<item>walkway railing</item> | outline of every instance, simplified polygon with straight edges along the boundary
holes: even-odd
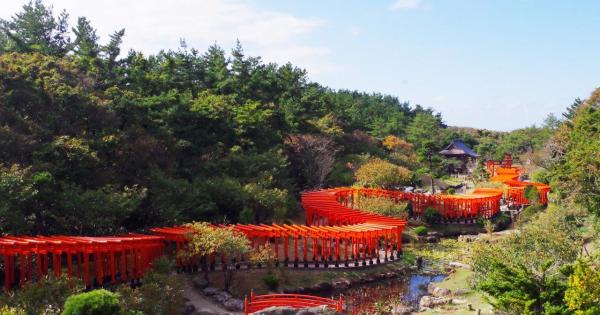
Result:
[[[271,294],[255,296],[253,292],[251,292],[250,297],[246,297],[244,303],[244,311],[245,315],[254,313],[270,307],[280,307],[305,308],[323,306],[342,313],[344,306],[344,300],[342,296],[337,299],[320,297],[318,296],[298,294]]]

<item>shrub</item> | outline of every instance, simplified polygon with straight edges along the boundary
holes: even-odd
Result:
[[[71,287],[71,283],[67,276],[56,278],[43,278],[41,284],[31,282],[27,283],[23,289],[15,291],[13,295],[0,294],[0,305],[4,305],[18,309],[24,310],[26,314],[60,314],[63,306],[67,298],[71,295],[81,292],[83,286],[79,280],[73,278],[73,287]]]
[[[361,197],[360,200],[360,208],[361,210],[377,214],[404,219],[408,217],[407,207],[408,203],[404,202],[395,203],[395,201],[391,199],[383,197]]]
[[[364,164],[357,170],[355,175],[358,182],[360,185],[376,188],[392,188],[392,187],[405,184],[409,182],[411,178],[411,172],[407,169],[378,158],[373,158]]]
[[[119,299],[117,294],[103,289],[101,289],[70,296],[66,301],[62,315],[114,315],[120,313]]]
[[[433,224],[439,222],[441,218],[441,215],[435,208],[431,207],[427,207],[425,210],[423,215],[425,220],[428,224]]]
[[[119,287],[118,292],[120,296],[120,303],[121,309],[130,312],[126,314],[149,314],[176,315],[180,314],[184,303],[183,292],[183,287],[184,279],[179,275],[174,275],[170,273],[173,263],[164,257],[155,261],[153,265],[153,271],[148,273],[143,277],[141,286],[136,288],[132,288],[126,285]]]
[[[0,315],[26,315],[25,311],[22,309],[14,308],[6,306],[2,306],[4,307],[0,308]]]
[[[414,228],[414,231],[417,235],[422,236],[426,235],[428,231],[427,227],[423,226],[418,226]]]
[[[272,290],[276,289],[277,288],[279,284],[279,280],[277,276],[271,273],[270,273],[263,277],[263,281],[268,288]]]
[[[543,207],[539,205],[530,205],[523,210],[519,217],[519,221],[522,223],[530,220],[537,214],[543,210]]]
[[[531,205],[537,205],[539,202],[540,198],[540,194],[538,190],[535,186],[529,185],[525,187],[524,194],[524,195],[528,200]]]

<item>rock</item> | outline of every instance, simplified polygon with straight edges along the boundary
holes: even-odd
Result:
[[[451,299],[450,298],[440,297],[427,296],[423,296],[420,300],[419,304],[421,308],[433,308],[437,306],[443,305],[451,303]]]
[[[380,274],[376,274],[375,277],[377,280],[386,279],[387,277],[385,273],[378,273]]]
[[[218,302],[221,303],[223,303],[228,300],[232,298],[231,294],[227,293],[229,292],[222,291],[220,291],[213,295],[213,299]]]
[[[469,293],[471,291],[467,289],[457,289],[459,290],[455,290],[453,293],[454,296],[461,296]]]
[[[198,289],[201,290],[205,289],[209,284],[207,280],[202,276],[197,276],[192,280],[193,286]]]
[[[226,301],[223,304],[226,309],[230,311],[239,312],[243,311],[244,305],[244,301],[240,299],[232,298],[231,298]]]
[[[433,283],[429,283],[427,288],[427,292],[431,295],[435,297],[443,297],[447,296],[451,294],[451,291],[445,288],[442,288],[437,286]]]
[[[478,239],[478,236],[476,235],[462,235],[458,236],[458,241],[463,242],[472,242]]]
[[[428,231],[427,236],[433,236],[438,238],[442,236],[441,233],[434,231],[430,232],[429,233]]]
[[[195,314],[196,310],[196,308],[193,304],[189,303],[185,303],[184,307],[183,312],[184,315],[191,315]]]
[[[452,299],[451,303],[454,304],[463,304],[467,303],[467,300],[465,299]]]
[[[202,290],[202,293],[207,296],[212,296],[219,292],[220,290],[218,288],[212,287],[209,286]]]
[[[408,315],[412,314],[414,310],[412,307],[404,305],[400,304],[402,305],[397,305],[393,307],[392,312],[393,315]]]
[[[365,283],[370,283],[376,281],[376,280],[373,276],[369,275],[365,276],[367,277],[362,278],[364,284]]]
[[[332,285],[334,289],[346,289],[350,287],[351,286],[351,282],[347,279],[343,278],[341,278],[334,280],[332,283]]]
[[[255,313],[255,314],[260,315],[296,315],[298,311],[298,309],[287,307],[270,307],[260,311]]]
[[[318,283],[311,287],[311,291],[318,292],[329,291],[334,287],[328,282],[320,282],[322,283]]]
[[[323,307],[311,307],[313,308],[308,308],[299,310],[296,314],[297,315],[312,315],[323,314],[327,314],[331,313],[327,309]],[[326,313],[326,312],[328,312],[330,313]]]
[[[425,242],[430,243],[437,243],[439,240],[439,238],[435,236],[426,236],[425,238]]]
[[[385,277],[389,279],[392,278],[396,277],[397,275],[396,273],[392,272],[387,272],[386,274],[385,272]]]
[[[229,315],[227,314],[217,313],[209,311],[202,310],[204,311],[198,311],[193,314],[194,315]]]
[[[467,264],[459,262],[450,262],[448,265],[455,268],[462,268],[466,269],[471,270],[471,266]]]

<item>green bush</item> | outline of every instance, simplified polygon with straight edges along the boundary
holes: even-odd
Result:
[[[414,228],[414,231],[417,235],[422,236],[426,235],[428,231],[427,227],[423,226],[418,226]]]
[[[423,216],[426,223],[427,222],[429,224],[433,224],[439,222],[441,218],[441,215],[435,208],[431,207],[427,207],[424,212]]]
[[[25,311],[21,309],[9,307],[7,306],[2,306],[4,307],[0,308],[0,315],[26,315]]]
[[[119,300],[121,309],[128,312],[127,315],[136,314],[147,314],[176,315],[180,314],[184,304],[183,289],[183,285],[185,282],[181,275],[171,274],[173,263],[166,258],[157,259],[153,264],[154,268],[152,272],[146,273],[142,279],[142,285],[135,288],[125,285],[120,286],[117,291],[120,298]]]
[[[539,202],[540,198],[540,194],[538,190],[535,186],[531,185],[527,185],[524,191],[524,195],[528,200],[531,205],[537,205]]]
[[[518,219],[522,222],[526,222],[530,220],[537,214],[542,211],[544,207],[540,205],[530,205],[523,210]]]
[[[277,276],[271,273],[270,273],[263,277],[263,281],[268,288],[272,290],[276,289],[279,285],[279,280]]]
[[[62,315],[114,315],[120,313],[119,299],[117,294],[103,289],[101,289],[70,296],[66,301]]]
[[[10,307],[8,308],[22,309],[27,314],[60,314],[63,306],[67,298],[72,295],[81,292],[84,288],[81,282],[77,279],[73,279],[72,286],[70,281],[66,275],[56,279],[52,277],[48,278],[44,277],[41,283],[33,282],[28,282],[22,290],[16,290],[12,295],[0,294],[0,305]]]

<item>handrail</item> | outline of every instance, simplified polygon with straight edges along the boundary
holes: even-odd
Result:
[[[302,294],[268,294],[255,296],[252,291],[249,298],[247,295],[244,300],[244,311],[245,315],[260,311],[269,307],[275,307],[279,306],[297,308],[303,308],[320,306],[324,306],[338,312],[342,312],[344,308],[344,299],[341,294],[338,299],[326,298],[318,296]]]

